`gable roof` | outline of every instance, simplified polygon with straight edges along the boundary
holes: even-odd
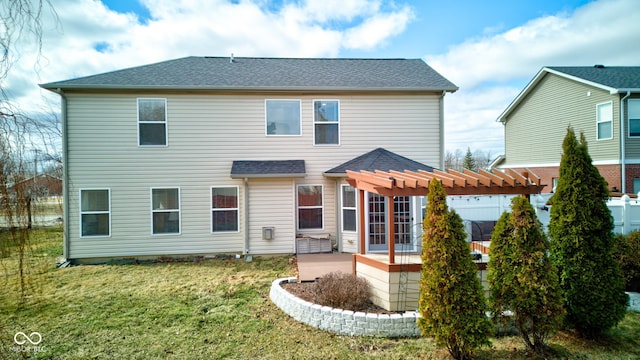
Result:
[[[454,92],[459,88],[434,70],[420,59],[375,59],[317,58],[190,57],[189,57],[167,61],[68,80],[41,84],[43,88],[51,90],[113,89],[178,90],[233,90],[290,91],[311,89],[334,91],[338,90],[401,91],[443,91]]]
[[[303,160],[262,160],[252,161],[236,160],[238,161],[233,161],[231,171],[231,178],[285,178],[302,177],[306,176],[305,161]]]
[[[610,66],[596,65],[594,66],[555,66],[543,67],[497,119],[500,122],[505,123],[509,115],[519,104],[536,86],[547,74],[552,74],[575,81],[607,91],[611,94],[631,92],[632,93],[640,93],[640,66]]]
[[[372,172],[377,171],[389,171],[393,170],[402,172],[406,170],[415,171],[422,170],[432,172],[435,168],[410,159],[387,150],[383,148],[378,148],[357,157],[329,170],[325,171],[325,176],[332,177],[347,177],[347,171],[367,171]]]

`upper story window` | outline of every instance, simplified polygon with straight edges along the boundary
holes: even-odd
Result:
[[[613,138],[613,109],[612,102],[596,104],[597,112],[597,140],[605,140]]]
[[[152,234],[180,234],[180,192],[179,188],[151,188],[152,200]]]
[[[235,232],[239,231],[239,219],[238,196],[238,187],[211,187],[211,202],[212,222],[211,229],[212,233],[221,232]]]
[[[339,124],[339,100],[314,100],[314,145],[336,145],[340,143]]]
[[[110,193],[110,189],[80,189],[80,215],[81,237],[101,236],[110,237],[111,224]]]
[[[301,125],[301,100],[273,99],[267,99],[265,102],[266,124],[266,135],[281,136],[298,136],[302,134]]]
[[[640,99],[629,99],[627,104],[628,104],[628,113],[629,135],[631,137],[640,137]]]
[[[138,132],[139,146],[167,146],[167,100],[162,98],[137,98],[138,116]]]
[[[297,190],[298,223],[298,230],[319,229],[323,229],[323,189],[322,185],[298,185]]]

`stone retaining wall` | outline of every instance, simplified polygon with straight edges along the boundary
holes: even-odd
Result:
[[[295,282],[297,278],[281,278],[273,281],[270,292],[271,301],[283,311],[298,321],[317,328],[341,335],[387,337],[393,338],[404,337],[419,337],[421,334],[415,322],[420,315],[415,312],[408,312],[401,314],[377,314],[351,311],[322,306],[308,302],[297,297],[285,290],[280,284],[284,282]]]

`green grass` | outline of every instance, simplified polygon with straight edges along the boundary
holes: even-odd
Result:
[[[24,304],[18,305],[15,293],[15,251],[0,261],[0,359],[32,358],[37,359],[152,359],[156,358],[181,359],[229,358],[234,359],[359,359],[370,358],[393,359],[446,359],[446,350],[437,348],[431,339],[387,339],[339,336],[312,328],[293,320],[272,304],[268,297],[271,282],[277,278],[295,274],[286,257],[256,258],[250,263],[233,259],[193,262],[128,265],[95,265],[55,269],[55,259],[61,252],[61,231],[57,230],[35,231],[31,237],[32,270],[29,275],[29,296]],[[571,332],[561,332],[549,340],[555,358],[598,359],[631,359],[640,357],[640,314],[628,313],[624,321],[603,340],[591,342],[576,338]],[[493,338],[493,347],[476,353],[480,359],[530,359],[518,337]],[[39,332],[43,337],[36,354],[31,345],[19,349],[14,342],[14,335],[19,331],[26,333]]]

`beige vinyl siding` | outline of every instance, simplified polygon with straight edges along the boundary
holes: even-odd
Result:
[[[578,136],[583,132],[594,162],[601,161],[614,161],[620,158],[619,143],[620,138],[619,115],[619,103],[616,96],[606,91],[548,73],[509,116],[505,129],[506,166],[541,164],[559,164],[562,152],[562,144],[567,129],[570,125]],[[596,104],[613,101],[613,140],[596,140]]]
[[[68,152],[67,167],[69,172],[70,244],[68,257],[77,258],[221,253],[243,252],[244,248],[244,180],[229,178],[233,160],[305,160],[307,177],[298,179],[284,179],[271,183],[265,180],[250,179],[250,250],[252,254],[292,252],[295,238],[295,184],[323,184],[325,229],[319,232],[337,236],[335,180],[324,177],[323,172],[377,147],[381,147],[432,166],[438,166],[440,157],[439,95],[379,95],[319,94],[281,95],[267,94],[233,95],[165,93],[84,94],[68,93]],[[79,238],[78,188],[111,188],[112,237]],[[136,98],[167,98],[168,147],[138,147]],[[150,191],[151,187],[179,187],[181,196],[181,235],[151,235]],[[302,136],[282,137],[265,135],[264,102],[266,98],[302,99]],[[240,224],[238,233],[210,234],[210,186],[239,186]],[[340,100],[340,122],[341,144],[336,146],[313,146],[313,99],[328,98]],[[272,186],[269,191],[279,195],[278,206],[270,206],[259,196],[271,196],[263,192],[254,193],[253,184]],[[261,226],[276,226],[277,240],[267,244],[261,242]],[[277,212],[288,219],[260,219],[256,212]]]

